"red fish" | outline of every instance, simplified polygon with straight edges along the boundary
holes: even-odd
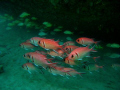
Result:
[[[30,53],[26,53],[24,56],[25,58],[30,60],[37,66],[42,66],[45,70],[47,66],[51,66],[57,63],[48,63],[48,61],[51,62],[51,59],[47,59],[46,56],[41,54],[37,52],[28,52]]]
[[[62,76],[75,76],[77,74],[82,75],[80,74],[84,74],[85,73],[80,73],[75,70],[71,68],[67,68],[58,66],[54,65],[56,66],[52,66],[55,68],[49,68],[49,72],[50,72],[54,75],[58,74]]]
[[[64,57],[64,52],[60,49],[59,49],[55,51],[50,51],[46,53],[53,57],[57,57],[55,56],[62,58]]]
[[[71,65],[76,65],[75,60],[71,60],[67,58],[69,57],[66,57],[64,60],[65,63]]]
[[[88,55],[93,49],[94,48],[89,49],[88,47],[80,47],[78,48],[77,48],[71,52],[68,56],[68,59],[73,60],[82,60],[82,58]]]
[[[26,49],[24,50],[33,49],[35,46],[30,43],[24,42],[25,43],[21,43],[20,46],[20,47]]]
[[[22,65],[22,67],[25,71],[26,70],[31,74],[35,72],[39,72],[39,69],[36,67],[31,63],[26,63]]]
[[[79,48],[78,46],[70,45],[65,47],[64,46],[64,50],[68,52],[69,53],[71,53],[74,49]]]
[[[51,39],[43,39],[38,42],[39,46],[40,46],[45,49],[54,49],[52,50],[62,49],[63,50],[61,45],[58,44],[58,41],[55,41]]]
[[[33,74],[31,73],[37,71],[37,68],[31,63],[26,63],[22,65],[22,67],[25,71],[26,70],[31,74]]]
[[[92,39],[90,38],[83,37],[79,38],[75,41],[79,44],[84,45],[90,45],[96,43],[94,44],[98,43],[96,42]]]
[[[54,68],[48,68],[48,71],[54,75],[59,75],[64,76],[64,71],[61,70],[65,67],[62,67],[54,65]]]
[[[63,46],[64,47],[71,45],[75,45],[76,44],[72,41],[68,41],[64,43]]]
[[[30,39],[30,43],[36,46],[38,46],[38,41],[39,41],[44,38],[36,37],[34,37]]]
[[[68,58],[67,56],[64,60],[65,63],[71,65],[69,66],[73,67],[73,65],[81,65],[81,61],[76,60],[72,60],[68,59]]]

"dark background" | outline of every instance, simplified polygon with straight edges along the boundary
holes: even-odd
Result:
[[[42,22],[47,21],[53,23],[54,23],[59,26],[60,25],[64,27],[64,31],[65,29],[73,31],[75,35],[90,37],[107,42],[111,42],[120,43],[120,32],[119,34],[120,28],[119,30],[120,24],[119,25],[120,19],[120,14],[119,10],[120,2],[119,0],[0,0],[0,13],[2,14],[6,14],[4,13],[11,15],[15,18],[17,19],[22,12],[27,12],[31,14],[31,16],[37,17],[36,23],[44,23]],[[85,33],[80,33],[82,31]]]

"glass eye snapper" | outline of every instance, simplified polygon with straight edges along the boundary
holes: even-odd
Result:
[[[68,48],[65,49],[68,50]]]
[[[70,57],[73,58],[75,56],[73,55]]]
[[[79,42],[79,39],[76,40]]]
[[[42,43],[40,42],[39,40],[38,44]]]

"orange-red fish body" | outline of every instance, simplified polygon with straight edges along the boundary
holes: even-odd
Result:
[[[22,67],[25,71],[26,70],[31,74],[33,73],[31,72],[37,71],[37,68],[31,63],[26,63],[22,65]]]
[[[54,75],[58,74],[62,76],[75,76],[77,74],[83,74],[81,73],[80,73],[75,70],[71,68],[67,68],[58,66],[54,66],[54,68],[50,68],[49,71],[50,72]]]
[[[74,45],[76,44],[72,41],[68,41],[63,44],[63,48],[70,45]]]
[[[64,67],[62,67],[54,65],[53,67],[55,68],[49,68],[48,71],[54,75],[59,75],[64,76],[64,72],[62,71]]]
[[[96,43],[94,44],[98,43],[96,42],[92,39],[90,38],[83,37],[79,38],[75,41],[79,44],[84,45],[90,45]]]
[[[71,53],[74,49],[79,48],[78,46],[70,45],[65,47],[64,46],[64,50],[69,53]]]
[[[24,56],[25,58],[30,60],[37,66],[43,66],[41,67],[45,68],[50,65],[53,65],[55,63],[48,63],[49,59],[46,58],[46,56],[41,54],[37,52],[29,52],[31,53],[26,53]]]
[[[42,39],[44,38],[36,37],[34,37],[30,39],[30,43],[36,46],[38,46],[38,42]]]
[[[75,60],[71,60],[67,58],[69,57],[66,57],[64,60],[65,63],[71,65],[76,65]]]
[[[33,49],[35,46],[30,43],[24,42],[25,43],[21,43],[20,46],[20,47],[26,49],[24,50]]]
[[[58,57],[63,58],[64,54],[64,52],[60,49],[59,49],[55,51],[50,51],[46,53],[53,57]]]
[[[68,56],[68,59],[73,60],[82,60],[83,57],[87,56],[90,52],[91,51],[93,50],[91,49],[90,49],[87,47],[80,47],[78,48],[77,48],[71,52]]]
[[[39,46],[40,46],[45,49],[54,49],[54,50],[58,49],[62,49],[62,46],[58,44],[58,41],[55,41],[51,39],[43,39],[38,42]]]

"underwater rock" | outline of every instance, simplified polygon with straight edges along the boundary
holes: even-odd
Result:
[[[0,73],[3,73],[4,72],[3,67],[3,65],[0,65]]]

